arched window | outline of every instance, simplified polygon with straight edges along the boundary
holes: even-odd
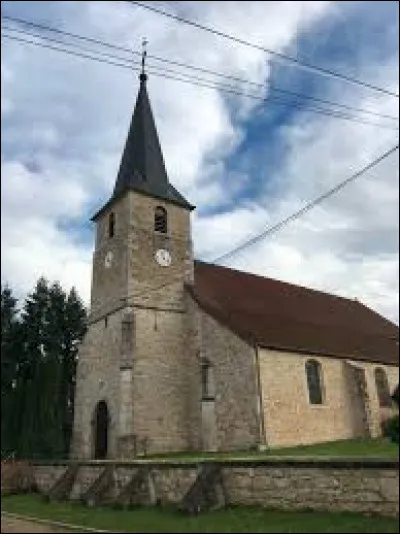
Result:
[[[167,221],[167,213],[164,207],[159,206],[155,208],[154,228],[156,232],[167,233],[168,228]]]
[[[212,365],[208,360],[204,359],[201,364],[201,369],[202,391],[202,400],[214,400],[214,384],[213,369]]]
[[[391,398],[389,385],[386,373],[383,368],[375,368],[375,381],[379,402],[380,407],[390,407],[392,404],[392,398]]]
[[[321,365],[318,361],[311,359],[306,362],[305,367],[309,397],[309,402],[312,404],[322,404],[323,400],[322,389],[322,374]]]
[[[110,238],[114,237],[115,231],[115,215],[114,213],[110,213],[109,217],[108,226],[108,234]]]

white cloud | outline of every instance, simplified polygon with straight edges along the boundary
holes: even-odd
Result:
[[[67,290],[73,286],[78,287],[82,297],[88,302],[89,298],[91,269],[91,252],[89,247],[80,245],[73,240],[66,232],[57,229],[56,225],[49,223],[44,219],[27,215],[15,225],[15,219],[9,216],[2,216],[2,274],[7,272],[7,279],[15,290],[17,295],[21,296],[32,289],[40,276],[44,275],[51,281],[57,280],[61,281]]]
[[[130,72],[36,48],[4,42],[2,58],[2,118],[6,119],[2,125],[2,276],[24,294],[41,274],[76,287],[85,299],[89,300],[92,240],[88,243],[70,224],[84,224],[90,213],[108,199],[113,187],[139,83]],[[226,166],[248,133],[251,119],[262,111],[255,100],[227,97],[220,93],[152,76],[148,79],[149,92],[171,181],[201,210],[222,207],[225,212],[211,215],[203,211],[194,215],[194,238],[197,254],[211,259],[285,216],[365,164],[393,142],[394,132],[307,114],[279,130],[282,161],[267,178],[277,189],[272,198],[267,187],[260,189],[256,198],[232,207],[230,202],[255,181],[244,165],[233,171]],[[370,175],[270,239],[264,241],[237,256],[231,264],[250,271],[358,298],[387,316],[398,321],[398,257],[393,238],[398,232],[398,166],[393,159]],[[151,55],[167,57],[258,82],[268,81],[270,66],[263,52],[224,41],[122,2],[57,2],[56,17],[49,2],[49,25],[55,17],[68,30],[139,49],[143,35],[149,39],[149,66]],[[183,2],[169,5],[192,18],[281,52],[295,45],[299,31],[317,32],[326,17],[345,17],[345,9],[333,2]],[[389,97],[372,98],[370,92],[352,87],[326,96],[357,107],[367,107],[383,113],[395,114],[397,102]],[[360,50],[360,75],[396,90],[398,72],[396,58],[382,65],[372,65]],[[267,144],[263,155],[250,153],[262,170],[271,154]]]

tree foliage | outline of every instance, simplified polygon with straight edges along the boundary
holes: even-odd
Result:
[[[399,414],[397,413],[384,422],[383,427],[383,435],[388,438],[395,443],[399,444],[400,439],[399,434],[399,430],[400,426],[399,421]],[[399,407],[399,385],[397,385],[392,395],[393,402]]]
[[[2,457],[12,454],[20,458],[64,458],[68,456],[72,432],[75,380],[78,346],[86,330],[86,310],[75,289],[66,293],[57,281],[51,285],[43,277],[38,280],[34,289],[26,298],[20,311],[17,306],[18,302],[7,285],[1,287],[1,394],[2,398],[1,429]]]

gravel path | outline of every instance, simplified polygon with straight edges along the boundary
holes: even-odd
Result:
[[[45,534],[50,533],[63,533],[72,532],[72,531],[56,529],[43,524],[38,523],[4,516],[2,514],[1,519],[1,533],[41,533]]]

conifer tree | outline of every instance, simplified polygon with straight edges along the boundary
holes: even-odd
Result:
[[[1,287],[1,408],[1,444],[2,456],[8,456],[13,452],[16,432],[18,431],[17,426],[15,423],[14,410],[17,402],[16,393],[16,378],[19,366],[19,361],[21,357],[21,325],[18,316],[17,299],[13,296],[11,288],[6,285]]]

